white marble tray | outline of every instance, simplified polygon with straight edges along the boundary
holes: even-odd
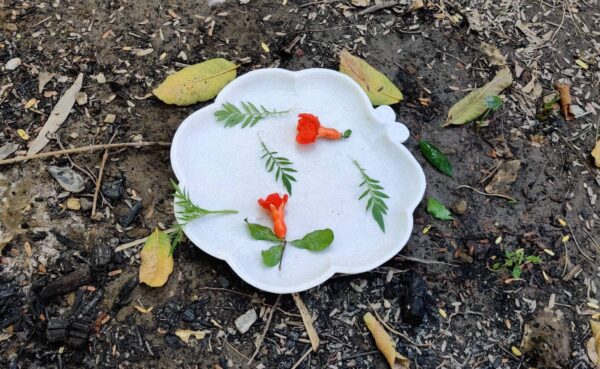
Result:
[[[361,273],[377,267],[396,255],[408,241],[413,225],[412,213],[424,195],[426,182],[422,168],[403,144],[410,134],[404,125],[395,121],[395,113],[388,105],[374,109],[358,84],[340,72],[324,69],[311,69],[295,72],[279,69],[262,69],[240,76],[224,88],[214,102],[190,115],[179,127],[172,142],[171,164],[180,186],[187,190],[195,204],[208,209],[236,209],[239,214],[207,216],[185,226],[185,233],[192,242],[208,254],[226,261],[243,280],[260,289],[275,293],[299,292],[318,285],[336,273]],[[288,158],[294,163],[296,181],[286,207],[287,239],[296,239],[313,230],[327,228],[334,230],[335,239],[329,248],[319,252],[313,252],[288,246],[283,257],[282,269],[265,267],[260,252],[273,244],[252,239],[244,222],[258,223],[271,227],[272,223],[266,212],[257,204],[257,200],[275,192],[285,194],[284,186],[265,170],[259,137],[273,150]],[[226,101],[238,105],[242,100],[281,110],[291,109],[288,114],[262,120],[256,126],[242,129],[238,126],[225,128],[223,122],[217,122],[214,114]],[[388,195],[389,214],[385,217],[386,233],[382,232],[370,213],[365,211],[366,200],[357,200],[363,191],[359,186],[363,179],[350,158],[358,160],[372,178],[378,179]],[[349,139],[338,141],[319,140],[313,145],[298,145],[295,140],[298,113],[310,113],[318,116],[323,125],[341,130],[350,129],[354,132]]]

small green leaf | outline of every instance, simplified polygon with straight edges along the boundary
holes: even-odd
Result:
[[[487,108],[493,111],[496,111],[501,107],[503,102],[501,97],[500,97],[496,95],[489,95],[484,98],[484,102]]]
[[[348,129],[344,131],[342,135],[342,138],[349,138],[351,136],[352,132],[350,129]]]
[[[419,142],[419,147],[422,153],[427,160],[436,168],[443,173],[449,176],[452,176],[453,172],[451,164],[445,155],[437,148],[430,143],[423,140]]]
[[[307,234],[301,239],[296,240],[289,242],[297,247],[313,251],[320,251],[326,248],[333,242],[334,238],[334,232],[330,229],[323,229],[314,231]]]
[[[265,265],[269,267],[273,267],[277,265],[281,260],[283,253],[283,245],[276,245],[268,249],[261,251],[262,258]]]
[[[224,122],[226,127],[231,127],[242,123],[241,128],[252,127],[256,125],[261,120],[265,118],[282,115],[288,113],[290,110],[280,111],[274,109],[270,111],[263,107],[263,112],[259,111],[252,102],[245,101],[241,101],[241,109],[230,103],[224,103],[221,110],[216,111],[214,114],[218,122]]]
[[[521,267],[517,265],[517,266],[514,267],[512,271],[512,276],[516,279],[520,278],[522,271]]]
[[[281,240],[275,235],[271,229],[265,226],[258,224],[248,223],[246,218],[244,222],[246,222],[251,235],[255,240],[262,240],[267,241],[280,242]]]
[[[541,258],[537,256],[531,255],[526,257],[526,261],[530,263],[536,264],[541,262]]]
[[[427,205],[427,212],[434,217],[441,220],[453,220],[450,211],[440,202],[434,198],[429,197]]]
[[[496,262],[492,265],[492,269],[494,270],[498,270],[501,266],[501,263],[500,262]]]

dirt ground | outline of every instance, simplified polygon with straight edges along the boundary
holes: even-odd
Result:
[[[243,283],[224,262],[210,257],[186,241],[175,252],[175,270],[164,288],[152,288],[138,284],[139,246],[116,252],[115,247],[145,236],[156,226],[169,226],[173,220],[168,147],[111,150],[102,181],[124,190],[123,196],[99,198],[100,220],[90,220],[90,205],[103,151],[97,151],[0,166],[0,237],[1,250],[0,299],[0,368],[384,368],[388,366],[362,321],[363,313],[375,310],[393,329],[398,351],[410,359],[411,368],[528,368],[535,367],[592,368],[586,349],[592,315],[600,312],[597,289],[600,248],[597,243],[599,173],[590,154],[597,136],[599,103],[600,3],[596,0],[429,1],[424,8],[409,12],[410,0],[363,15],[357,1],[259,0],[230,1],[211,7],[200,1],[67,0],[31,1],[0,0],[0,147],[13,142],[21,155],[28,145],[17,133],[20,128],[34,138],[61,95],[82,72],[87,102],[76,105],[45,151],[109,142],[170,141],[181,120],[204,105],[171,107],[147,95],[169,72],[218,56],[240,63],[239,75],[257,68],[278,67],[293,70],[315,67],[338,69],[338,53],[345,47],[386,74],[403,92],[406,100],[392,107],[412,133],[406,145],[424,167],[428,183],[427,194],[455,208],[455,221],[437,221],[426,212],[425,202],[416,210],[413,237],[397,257],[369,273],[336,277],[300,295],[313,315],[321,343],[319,351],[303,356],[311,346],[292,296],[266,294]],[[490,116],[488,124],[441,128],[450,107],[470,90],[489,81],[497,69],[480,50],[481,41],[498,46],[516,79],[504,93],[504,107]],[[537,119],[542,97],[551,93],[555,82],[569,82],[574,104],[581,108],[575,120],[565,121],[557,111],[546,120]],[[504,162],[520,160],[518,175],[506,192],[514,201],[477,192],[463,185],[482,191]],[[66,194],[46,170],[50,165],[71,166],[87,180],[84,192],[73,195]],[[450,157],[455,173],[452,179],[436,171],[419,153],[418,140],[430,140]],[[541,264],[526,264],[521,279],[513,280],[509,271],[492,268],[510,250],[541,257]],[[84,286],[43,299],[47,283],[74,273]],[[253,308],[260,317],[247,333],[239,334],[233,320]],[[542,331],[530,352],[518,352],[526,324]],[[207,330],[207,337],[185,343],[174,334],[177,329]],[[248,365],[273,305],[277,305],[255,360]],[[120,224],[139,200],[142,210],[127,227]],[[67,334],[51,343],[54,324],[68,324]],[[42,71],[55,74],[40,92],[38,84]],[[69,197],[80,198],[80,211],[65,207]],[[6,64],[16,57],[22,62],[13,69]],[[116,116],[114,123],[105,123],[108,113]],[[458,209],[460,199],[466,201],[466,212]],[[574,62],[584,60],[587,70]]]

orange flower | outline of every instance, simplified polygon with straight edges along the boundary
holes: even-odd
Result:
[[[310,144],[315,142],[317,137],[334,140],[338,140],[343,138],[347,138],[351,135],[351,130],[346,130],[343,134],[338,130],[321,126],[320,122],[317,116],[307,113],[299,114],[299,118],[297,126],[298,133],[297,134],[296,141],[300,144]]]
[[[284,209],[288,199],[288,195],[286,194],[282,197],[277,193],[273,193],[268,196],[265,200],[261,199],[258,200],[259,205],[265,209],[270,215],[273,222],[273,227],[275,235],[281,239],[285,239],[287,229],[284,218]]]

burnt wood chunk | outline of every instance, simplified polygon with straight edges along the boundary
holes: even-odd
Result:
[[[60,277],[47,284],[40,292],[40,298],[43,300],[47,300],[57,296],[64,295],[76,289],[81,286],[91,282],[92,279],[90,267],[86,265],[66,275]]]

